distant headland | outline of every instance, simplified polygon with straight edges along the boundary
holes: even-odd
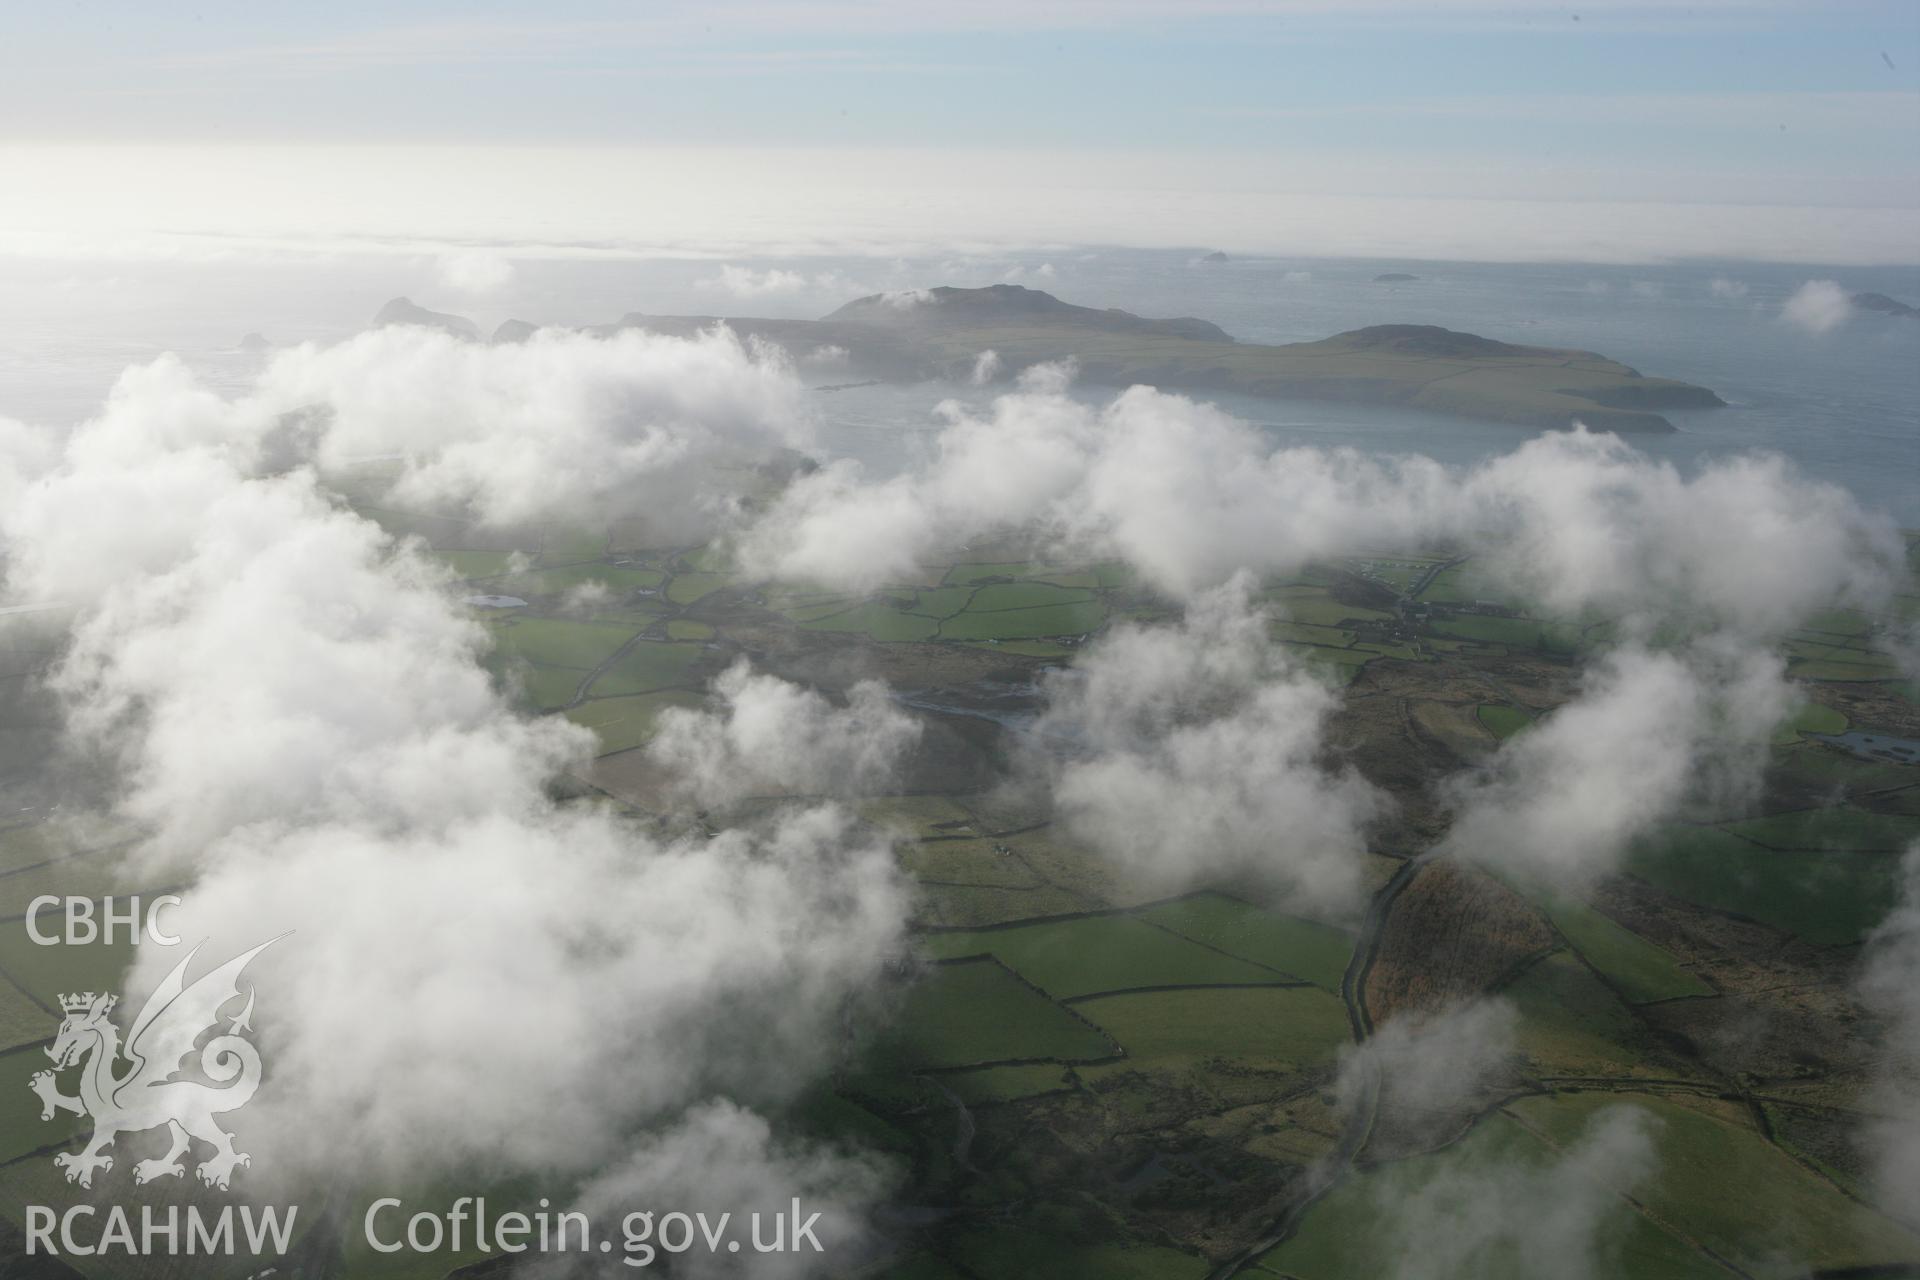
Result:
[[[1717,407],[1725,403],[1708,388],[1649,375],[1590,351],[1511,344],[1431,325],[1387,324],[1348,331],[1318,341],[1275,346],[1237,342],[1216,324],[1194,317],[1149,318],[1122,310],[1080,307],[1038,290],[1002,283],[984,288],[943,287],[872,295],[853,300],[820,320],[630,313],[614,323],[588,330],[605,334],[633,327],[686,336],[723,322],[742,335],[778,344],[800,359],[831,349],[850,380],[910,381],[969,378],[983,351],[994,351],[1002,380],[1038,363],[1073,359],[1083,382],[1108,385],[1148,384],[1174,390],[1389,405],[1532,427],[1563,428],[1575,422],[1615,432],[1669,432],[1675,429],[1660,411]],[[469,338],[478,335],[472,323],[398,299],[383,309],[375,323],[420,323]],[[499,327],[496,342],[525,341],[537,327],[516,319]]]

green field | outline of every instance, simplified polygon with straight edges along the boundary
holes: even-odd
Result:
[[[1095,598],[1092,590],[1072,589],[1035,581],[983,585],[976,589],[966,607],[968,612],[993,612],[1085,603]]]
[[[1347,604],[1335,600],[1322,589],[1313,589],[1310,594],[1285,597],[1279,601],[1279,615],[1287,621],[1306,625],[1337,626],[1372,621],[1387,621],[1393,618],[1392,614],[1382,610]]]
[[[1769,924],[1817,943],[1839,945],[1856,942],[1883,919],[1895,900],[1899,858],[1890,854],[1836,854],[1768,850],[1719,828],[1675,825],[1636,845],[1626,862],[1626,870],[1674,897]]]
[[[1070,566],[1047,565],[1031,561],[987,562],[954,564],[946,573],[942,580],[944,584],[967,586],[1002,580],[1015,581],[1038,579],[1051,579],[1087,572]]]
[[[1651,1212],[1748,1272],[1759,1277],[1799,1277],[1804,1272],[1920,1260],[1920,1239],[1848,1198],[1765,1140],[1740,1108],[1730,1105],[1705,1110],[1663,1098],[1640,1095],[1631,1101],[1658,1119],[1659,1166],[1650,1183],[1635,1194]],[[1554,1143],[1567,1143],[1601,1110],[1617,1103],[1607,1094],[1587,1093],[1551,1098],[1528,1098],[1512,1104],[1510,1111]],[[1728,1171],[1738,1170],[1738,1194],[1729,1194]]]
[[[944,586],[903,592],[895,603],[903,611],[938,619],[949,617],[967,608],[975,593],[973,588],[968,586]]]
[[[57,1009],[60,994],[76,991],[120,991],[126,972],[134,960],[134,945],[118,934],[112,946],[100,941],[43,946],[34,942],[28,935],[23,918],[0,920],[0,972],[48,1009]],[[58,933],[63,926],[57,914],[40,918],[41,933]],[[51,1019],[40,1034],[50,1036],[59,1019]],[[96,920],[101,907],[96,902]]]
[[[589,692],[595,698],[643,693],[678,686],[698,686],[697,671],[704,653],[696,644],[637,641],[595,680]]]
[[[861,802],[857,807],[861,816],[871,823],[918,837],[932,837],[977,834],[978,828],[973,813],[947,796],[937,795],[880,796]]]
[[[58,1111],[52,1120],[41,1120],[41,1102],[28,1086],[28,1081],[39,1070],[47,1069],[50,1064],[41,1044],[30,1043],[0,1053],[0,1079],[11,1086],[0,1090],[0,1163],[13,1161],[46,1147],[61,1143],[87,1130],[88,1123],[68,1113]],[[50,1038],[58,1024],[58,1019],[48,1014],[42,1038]]]
[[[667,588],[667,599],[677,604],[686,605],[694,603],[717,591],[733,584],[734,580],[732,574],[711,572],[685,572],[674,575]]]
[[[1050,636],[1084,634],[1099,628],[1105,620],[1105,609],[1097,600],[981,612],[972,608],[939,624],[939,638],[950,640],[1028,639]]]
[[[1480,723],[1497,738],[1504,740],[1530,726],[1534,720],[1532,713],[1520,708],[1504,704],[1488,703],[1477,706],[1476,715]]]
[[[1897,852],[1920,837],[1920,818],[1871,812],[1852,806],[1836,806],[1828,808],[1801,810],[1723,825],[1725,830],[1773,850],[1829,850]]]
[[[0,831],[0,875],[66,856],[80,848],[97,848],[124,837],[112,832],[82,835],[56,823],[35,823]]]
[[[1774,745],[1784,745],[1800,741],[1804,735],[1837,735],[1845,732],[1849,724],[1847,717],[1837,710],[1822,704],[1809,702],[1775,732]]]
[[[1121,1068],[1180,1069],[1215,1062],[1287,1071],[1329,1060],[1350,1036],[1346,1011],[1338,999],[1311,986],[1294,988],[1229,988],[1139,993],[1098,997],[1076,1003],[1078,1011],[1101,1027],[1127,1050],[1127,1062],[1116,1067],[1089,1068],[1089,1075],[1108,1076]]]
[[[1545,646],[1543,624],[1532,619],[1470,615],[1438,620],[1431,624],[1431,630],[1438,634],[1483,643],[1503,645],[1520,649],[1537,649]]]
[[[1556,901],[1544,905],[1548,916],[1572,946],[1631,1004],[1683,997],[1715,994],[1712,987],[1682,967],[1671,955],[1588,906],[1574,902]]]
[[[940,839],[907,846],[900,851],[901,864],[908,873],[925,882],[950,885],[1029,889],[1040,887],[1045,882],[1021,859],[996,853],[994,849],[1006,847],[999,840],[983,839]],[[953,950],[943,944],[929,948],[929,953],[941,957],[971,953]],[[949,935],[933,935],[930,940],[937,943]]]
[[[1520,1016],[1517,1036],[1519,1048],[1537,1073],[1547,1077],[1606,1077],[1659,1076],[1672,1073],[1655,1059],[1653,1042],[1621,1000],[1572,955],[1562,950],[1536,963],[1504,990]]]
[[[985,931],[943,932],[926,935],[922,944],[931,956],[943,958],[989,953],[1057,1000],[1110,991],[1209,984],[1269,985],[1291,980],[1287,975],[1211,949],[1143,920],[1125,916],[1097,916]]]
[[[1057,1063],[989,1067],[943,1074],[940,1082],[968,1105],[990,1105],[1074,1088],[1068,1069]]]
[[[459,577],[466,580],[492,578],[506,573],[511,566],[514,553],[509,551],[477,551],[449,550],[435,552],[435,558],[441,560]]]
[[[1554,1151],[1508,1115],[1496,1114],[1483,1121],[1467,1139],[1440,1152],[1399,1162],[1347,1179],[1309,1211],[1292,1237],[1260,1258],[1258,1273],[1302,1280],[1370,1280],[1397,1275],[1471,1276],[1475,1280],[1537,1280],[1553,1274],[1554,1261],[1530,1253],[1523,1233],[1535,1224],[1501,1208],[1525,1195],[1530,1176],[1541,1177],[1552,1164]],[[1624,1197],[1603,1210],[1596,1233],[1604,1243],[1599,1276],[1655,1280],[1725,1280],[1728,1273],[1638,1211]],[[1464,1234],[1452,1269],[1421,1271],[1421,1259],[1440,1265],[1425,1239],[1396,1223],[1408,1202],[1419,1203],[1444,1226],[1449,1205],[1459,1217],[1498,1224],[1478,1238]]]
[[[1115,1049],[1105,1036],[989,959],[934,966],[909,992],[888,1033],[887,1057],[906,1066],[924,1069],[1038,1060],[1085,1061],[1109,1057]]]
[[[658,569],[632,566],[618,566],[601,563],[588,563],[536,570],[488,583],[489,589],[498,593],[523,596],[543,596],[560,595],[579,587],[595,584],[606,589],[610,595],[622,595],[639,588],[656,588],[665,580],[666,575]]]
[[[927,640],[933,637],[939,625],[936,620],[916,613],[908,613],[879,602],[869,602],[838,611],[801,624],[805,630],[860,633],[880,642],[906,642]]]
[[[54,1035],[60,1020],[58,1015],[36,1001],[10,979],[0,974],[0,1053],[26,1045],[46,1040]]]
[[[634,630],[624,625],[522,616],[506,619],[495,624],[496,646],[500,653],[538,665],[586,670],[591,670],[601,664],[632,636]]]
[[[569,709],[566,714],[569,719],[594,731],[600,740],[600,754],[609,754],[639,746],[652,738],[658,714],[670,707],[698,708],[702,700],[696,695],[681,690],[610,698],[597,698]]]
[[[516,691],[525,704],[539,711],[554,711],[569,705],[579,694],[585,675],[581,669],[538,665],[512,659],[489,664],[501,677],[507,690]]]
[[[1345,931],[1323,924],[1266,911],[1243,901],[1209,892],[1141,912],[1142,918],[1215,948],[1298,977],[1337,994],[1353,951],[1353,937]]]

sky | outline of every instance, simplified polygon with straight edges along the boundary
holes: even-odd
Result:
[[[491,168],[515,204],[557,194],[520,151],[590,155],[561,189],[604,198],[646,197],[645,180],[621,194],[592,175],[633,169],[621,156],[665,150],[709,156],[727,185],[743,170],[753,195],[785,202],[792,175],[770,181],[769,152],[806,157],[803,167],[864,198],[836,200],[799,238],[824,236],[879,185],[903,227],[926,226],[926,211],[899,197],[941,185],[974,190],[1035,172],[1101,192],[1086,209],[1040,217],[1031,198],[1016,218],[990,200],[934,219],[941,239],[962,236],[970,219],[986,239],[1168,242],[1181,210],[1114,216],[1112,192],[1226,198],[1241,192],[1341,200],[1574,202],[1829,210],[1814,244],[1782,232],[1763,215],[1734,215],[1735,227],[1677,230],[1665,244],[1606,231],[1615,215],[1586,217],[1597,258],[1697,254],[1723,236],[1735,254],[1914,261],[1914,238],[1878,215],[1920,207],[1920,8],[1906,2],[1474,3],[1472,0],[978,0],[968,4],[885,4],[870,0],[325,5],[211,1],[190,8],[102,2],[10,7],[0,20],[0,234],[74,228],[76,214],[97,237],[106,229],[86,220],[128,196],[101,177],[129,173],[137,209],[116,211],[111,225],[124,232],[211,230],[685,243],[714,220],[704,212],[639,226],[568,217],[558,207],[489,223],[429,225],[501,194],[456,174],[432,218],[408,209],[404,191],[354,220],[309,210],[222,213],[259,197],[231,146],[292,152],[307,175],[337,174],[323,203],[380,204],[378,183],[393,182],[365,152],[412,145],[426,165]],[[157,174],[127,167],[125,147],[171,148]],[[1243,250],[1271,210],[1244,213],[1222,242]],[[1435,235],[1442,257],[1491,251],[1496,235],[1462,246]],[[728,234],[781,249],[729,208]],[[1353,222],[1350,208],[1328,205],[1309,219],[1320,229]],[[688,179],[687,155],[663,161],[656,187]],[[1579,256],[1577,242],[1515,256]],[[1309,248],[1344,253],[1338,237]]]

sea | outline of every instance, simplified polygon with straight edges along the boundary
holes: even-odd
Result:
[[[853,297],[883,289],[1015,282],[1081,305],[1212,320],[1242,342],[1295,343],[1381,322],[1433,324],[1514,343],[1590,349],[1651,374],[1702,384],[1729,402],[1723,409],[1669,413],[1675,434],[1634,436],[1633,446],[1686,470],[1746,449],[1776,452],[1911,527],[1920,526],[1920,319],[1855,310],[1821,329],[1796,321],[1787,301],[1812,282],[1832,282],[1847,293],[1873,291],[1920,306],[1920,266],[1843,267],[1695,261],[1639,266],[1261,257],[1208,261],[1207,248],[1139,250],[1101,246],[1054,246],[1041,250],[922,259],[586,257],[524,260],[493,250],[481,289],[438,257],[400,253],[167,261],[0,260],[0,415],[62,426],[94,415],[121,370],[172,352],[222,392],[243,390],[266,357],[240,348],[242,336],[256,332],[275,344],[337,340],[358,330],[392,296],[472,318],[484,333],[506,318],[570,325],[602,323],[628,313],[820,317]],[[1516,447],[1528,429],[1391,408],[1221,396],[1218,403],[1286,444],[1346,445],[1384,453],[1418,453],[1463,466]],[[913,465],[940,429],[933,407],[949,398],[982,400],[993,392],[957,384],[822,389],[814,401],[821,452],[856,457],[877,474]],[[825,387],[844,381],[828,371],[807,376]],[[1076,394],[1098,400],[1111,390],[1081,386]]]

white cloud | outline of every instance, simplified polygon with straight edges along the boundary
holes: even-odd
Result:
[[[1705,641],[1680,654],[1630,647],[1608,654],[1586,673],[1576,698],[1512,739],[1476,774],[1452,780],[1447,790],[1457,813],[1444,845],[1459,856],[1577,890],[1616,865],[1629,841],[1681,813],[1687,801],[1711,797],[1724,810],[1752,797],[1765,764],[1770,735],[1798,701],[1779,657],[1764,649]]]
[[[498,292],[512,282],[515,272],[511,261],[498,253],[486,251],[471,251],[441,255],[436,262],[437,275],[442,284],[466,294],[483,295]]]
[[[1380,1025],[1366,1040],[1343,1049],[1334,1089],[1343,1113],[1358,1107],[1373,1107],[1372,1129],[1400,1150],[1435,1147],[1465,1131],[1489,1102],[1488,1093],[1515,1064],[1519,1015],[1511,1002],[1481,999],[1425,1014],[1401,1014]]]
[[[1868,939],[1860,985],[1864,999],[1881,1019],[1885,1050],[1868,1096],[1872,1117],[1864,1125],[1865,1143],[1874,1161],[1874,1187],[1880,1206],[1918,1230],[1920,1225],[1920,1141],[1920,843],[1909,847],[1902,862],[1900,890],[1895,908]]]
[[[1852,309],[1849,296],[1839,284],[1831,280],[1813,280],[1803,284],[1782,306],[1781,317],[1783,321],[1814,334],[1826,334],[1849,319]]]
[[[261,434],[281,413],[318,412],[312,455],[330,471],[362,459],[402,454],[403,466],[389,500],[412,506],[473,505],[483,518],[503,524],[614,505],[687,526],[715,516],[732,496],[731,481],[716,491],[708,470],[715,462],[808,442],[803,389],[780,351],[743,343],[723,328],[687,342],[630,329],[605,338],[545,329],[521,344],[466,344],[423,330],[389,329],[362,334],[333,347],[304,346],[275,355],[252,392],[227,411],[250,417]],[[207,394],[185,385],[180,394]]]
[[[1723,277],[1714,277],[1709,283],[1709,292],[1712,297],[1724,299],[1742,299],[1749,293],[1749,286],[1744,282]]]
[[[768,675],[754,673],[743,659],[715,680],[712,692],[717,707],[707,710],[669,709],[660,715],[656,735],[647,748],[648,755],[673,774],[684,793],[704,808],[758,795],[846,796],[871,792],[889,779],[920,734],[920,724],[894,706],[884,684],[862,680],[848,691],[845,707],[836,707],[822,695]]]
[[[656,1251],[651,1267],[672,1266],[672,1274],[694,1278],[751,1276],[756,1280],[794,1280],[831,1268],[829,1260],[858,1257],[869,1236],[864,1212],[888,1190],[899,1172],[872,1158],[784,1142],[761,1117],[721,1100],[700,1105],[670,1130],[647,1136],[615,1167],[593,1177],[575,1201],[592,1221],[621,1225],[624,1244],[628,1228]],[[749,1214],[760,1214],[764,1240],[772,1240],[771,1217],[785,1217],[792,1228],[790,1203],[798,1197],[804,1213],[822,1215],[813,1232],[823,1251],[818,1255],[803,1247],[779,1253],[754,1253],[748,1261],[700,1246],[676,1254],[661,1245],[664,1215],[674,1211],[706,1213],[709,1224],[730,1213],[735,1238],[750,1238]],[[542,1280],[605,1275],[604,1269],[590,1264],[541,1272]],[[649,1214],[645,1221],[628,1218],[637,1211]],[[678,1232],[668,1232],[669,1243],[678,1243]]]
[[[1653,1117],[1636,1107],[1616,1106],[1597,1113],[1577,1140],[1537,1161],[1491,1162],[1438,1171],[1422,1180],[1410,1165],[1391,1168],[1378,1175],[1373,1191],[1382,1236],[1362,1247],[1383,1249],[1389,1255],[1392,1280],[1441,1280],[1490,1273],[1513,1257],[1543,1263],[1557,1280],[1591,1280],[1620,1274],[1621,1223],[1634,1211],[1625,1200],[1658,1169]]]
[[[166,360],[123,377],[102,416],[80,427],[0,516],[12,596],[54,588],[75,609],[69,644],[48,685],[66,709],[70,748],[115,772],[114,814],[142,832],[134,864],[143,882],[191,883],[173,917],[181,933],[226,954],[292,929],[259,963],[257,1023],[274,1084],[246,1108],[254,1180],[310,1175],[584,1173],[713,1118],[712,1098],[750,1109],[781,1101],[827,1061],[849,1007],[900,948],[907,904],[890,849],[831,807],[786,810],[760,828],[664,839],[595,806],[556,803],[549,784],[590,755],[590,736],[559,718],[523,719],[498,697],[478,661],[488,636],[452,599],[441,571],[335,500],[308,468],[260,468],[274,397],[222,401]],[[277,387],[322,392],[365,443],[402,438],[451,391],[446,413],[509,422],[533,401],[587,418],[648,406],[682,435],[721,430],[733,394],[753,403],[762,371],[724,339],[682,344],[677,358],[655,343],[554,346],[500,385],[456,353],[484,349],[419,334],[360,338],[333,354],[309,350],[267,377]],[[796,1155],[744,1139],[727,1147],[746,1164],[711,1174],[746,1184],[783,1177]],[[147,949],[131,982],[148,988],[176,958]],[[723,365],[732,390],[709,403],[695,387]],[[643,372],[615,374],[599,361],[616,352]],[[648,381],[647,365],[684,383],[675,391]],[[578,385],[535,391],[536,373]]]
[[[1863,512],[1841,488],[1805,479],[1777,455],[1740,455],[1708,463],[1691,478],[1608,435],[1548,433],[1475,467],[1449,468],[1422,456],[1375,457],[1347,449],[1272,446],[1258,430],[1211,405],[1137,386],[1098,406],[1066,395],[1067,370],[1052,366],[1024,372],[1019,387],[981,411],[956,402],[940,406],[947,423],[922,468],[872,483],[857,464],[841,460],[796,480],[741,539],[742,555],[761,572],[868,587],[901,573],[926,556],[997,529],[1033,525],[1040,539],[1079,554],[1125,558],[1161,589],[1183,597],[1219,584],[1238,570],[1287,571],[1317,558],[1443,540],[1485,556],[1496,575],[1561,615],[1593,608],[1620,616],[1649,612],[1751,631],[1779,630],[1832,600],[1867,604],[1882,598],[1901,569],[1902,547],[1891,522]]]
[[[817,295],[830,298],[844,298],[880,293],[880,289],[836,270],[821,271],[811,274],[779,267],[758,270],[733,264],[722,264],[716,275],[695,281],[696,288],[724,293],[734,298],[748,300],[791,298]]]
[[[1324,766],[1322,728],[1338,697],[1310,673],[1293,667],[1267,634],[1268,620],[1248,604],[1249,578],[1242,577],[1193,601],[1178,627],[1120,627],[1105,636],[1070,669],[1046,681],[1048,707],[1033,737],[1069,744],[1053,778],[1054,805],[1073,831],[1138,879],[1174,890],[1226,876],[1247,876],[1276,888],[1291,902],[1332,911],[1351,910],[1358,901],[1365,826],[1386,807],[1386,798],[1350,769]]]
[[[787,269],[771,268],[759,272],[729,263],[720,267],[718,276],[698,282],[700,287],[720,290],[738,298],[755,298],[798,294],[809,288],[809,281],[804,275]]]

